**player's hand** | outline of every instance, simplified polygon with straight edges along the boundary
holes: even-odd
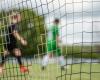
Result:
[[[22,38],[21,43],[22,45],[26,46],[27,45],[27,41],[23,39]]]
[[[57,41],[57,47],[60,47],[61,45],[61,40],[59,38]]]

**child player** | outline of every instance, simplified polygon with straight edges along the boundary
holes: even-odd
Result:
[[[21,44],[25,46],[27,45],[27,41],[25,40],[24,39],[22,36],[21,37],[19,33],[18,32],[16,24],[17,26],[17,22],[18,24],[21,20],[21,16],[20,13],[16,12],[12,12],[9,16],[9,20],[10,24],[7,28],[9,29],[6,30],[6,34],[3,34],[7,36],[5,36],[6,42],[4,45],[4,51],[2,55],[2,60],[0,64],[0,73],[4,72],[3,71],[4,64],[6,60],[6,58],[7,58],[9,54],[13,54],[14,56],[17,60],[20,68],[20,72],[24,73],[29,71],[28,70],[22,63],[21,58],[21,53],[22,55],[20,48],[18,48],[17,41],[20,41]]]
[[[62,70],[64,70],[65,61],[63,56],[61,54],[61,50],[59,44],[60,40],[59,39],[59,27],[58,29],[59,25],[59,19],[55,19],[52,26],[51,27],[47,32],[47,44],[46,42],[47,48],[47,54],[43,57],[42,64],[42,69],[43,71],[46,67],[50,58],[50,56],[51,58],[53,54],[59,57],[59,59],[58,57],[59,63],[60,65]]]

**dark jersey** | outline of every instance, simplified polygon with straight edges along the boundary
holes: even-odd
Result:
[[[13,31],[16,30],[16,26],[17,25],[13,24],[7,28],[9,29],[7,30],[6,31],[6,40],[7,44],[16,43],[16,39],[14,35],[13,36]]]
[[[13,36],[13,31],[18,29],[16,29],[16,24],[13,24],[9,26],[5,31],[5,46],[4,44],[5,49],[9,50],[10,51],[14,49],[15,48],[17,48],[17,41],[14,35]]]

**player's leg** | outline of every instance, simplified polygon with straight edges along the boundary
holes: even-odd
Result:
[[[3,71],[3,67],[5,62],[6,62],[6,58],[7,58],[9,54],[8,50],[4,50],[4,51],[1,57],[2,59],[0,65],[0,73],[4,72]]]
[[[66,65],[66,60],[65,62],[64,56],[60,56],[59,59],[59,63],[61,67],[62,70],[64,70],[64,66]]]
[[[66,61],[65,60],[63,55],[62,57],[61,50],[60,48],[57,48],[57,53],[56,51],[58,58],[59,56],[58,60],[59,58],[59,63],[60,65],[62,70],[64,70],[64,66],[66,65]]]
[[[50,57],[51,59],[52,53],[52,46],[50,42],[49,43],[48,41],[46,50],[46,54],[47,55],[43,56],[42,65],[42,70],[44,70],[48,64]]]
[[[48,64],[49,58],[49,54],[47,54],[43,56],[42,65],[42,70],[44,70]]]
[[[23,72],[28,72],[28,69],[22,64],[21,55],[21,50],[19,48],[15,48],[14,50],[13,48],[13,52],[17,60],[20,67],[20,71]]]

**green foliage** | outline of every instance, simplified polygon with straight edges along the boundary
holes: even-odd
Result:
[[[20,23],[18,23],[18,26],[17,24],[19,32],[21,35],[22,36],[27,40],[28,44],[26,47],[21,45],[18,41],[18,43],[20,48],[21,48],[24,55],[32,55],[37,54],[37,45],[40,44],[40,34],[44,34],[45,30],[44,32],[45,28],[44,30],[44,20],[43,16],[41,16],[37,14],[32,10],[28,9],[21,9],[23,10],[18,10],[16,11],[20,12],[21,16],[22,19]],[[0,18],[4,19],[3,18],[7,16],[1,12],[0,15],[1,13]],[[7,23],[7,20],[9,19],[6,20],[4,25],[8,24]],[[8,14],[11,12],[11,11],[7,12],[5,13]],[[5,26],[4,26],[2,27],[7,27]],[[2,43],[1,41],[0,43]]]
[[[40,16],[37,14],[32,10],[26,10],[28,9],[24,10],[20,10],[20,12],[22,16],[22,20],[20,24],[19,25],[20,34],[28,41],[28,45],[25,47],[20,45],[24,54],[29,54],[27,55],[32,54],[37,54],[38,53],[37,50],[37,45],[40,44],[40,38],[41,40],[40,36],[42,33],[43,35],[45,31],[44,30],[44,20],[43,16]]]

